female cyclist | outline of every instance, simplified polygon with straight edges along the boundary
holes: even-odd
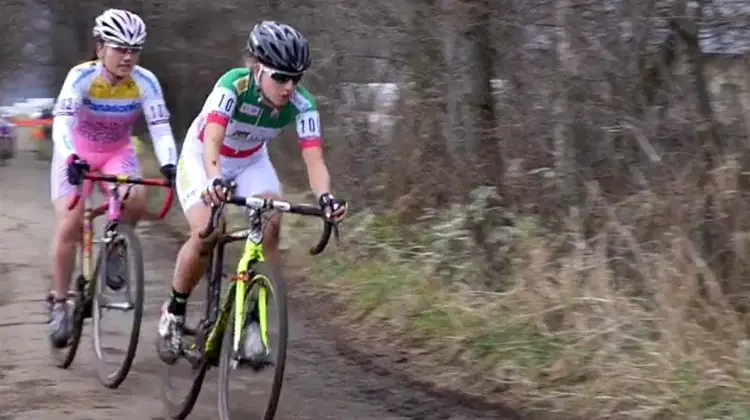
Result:
[[[287,25],[265,20],[252,29],[246,45],[246,66],[229,70],[218,81],[205,102],[203,109],[190,126],[179,161],[176,191],[190,228],[190,237],[182,247],[177,258],[171,296],[164,306],[158,328],[157,351],[164,362],[171,363],[179,356],[187,299],[206,268],[205,252],[213,243],[205,244],[198,234],[208,223],[210,216],[210,204],[218,204],[229,181],[235,180],[238,195],[281,199],[282,188],[267,151],[266,143],[277,136],[283,127],[295,124],[311,188],[319,198],[319,204],[339,220],[347,211],[331,193],[329,173],[322,153],[320,120],[314,97],[298,83],[310,65],[309,44],[299,32]],[[251,322],[247,329],[244,356],[257,362],[268,354],[261,341],[257,322]],[[276,214],[266,227],[263,240],[267,260],[277,264],[280,215]]]
[[[51,167],[51,198],[54,203],[57,223],[54,240],[53,292],[50,311],[50,337],[54,345],[64,348],[69,338],[69,318],[66,299],[73,268],[76,245],[82,228],[83,200],[71,211],[67,207],[86,171],[140,176],[140,167],[130,141],[131,129],[142,113],[146,119],[163,175],[173,181],[175,171],[176,151],[169,120],[169,115],[159,82],[153,73],[137,65],[139,55],[146,38],[145,24],[139,16],[126,10],[108,9],[95,19],[93,33],[96,43],[94,60],[74,67],[69,71],[55,105],[53,125],[54,152]],[[123,220],[135,224],[145,209],[145,192],[142,187],[132,189],[123,213]],[[109,288],[120,289],[124,283],[118,272],[119,257],[113,255],[115,267],[107,282]]]

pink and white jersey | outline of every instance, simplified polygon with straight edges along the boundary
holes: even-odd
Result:
[[[163,96],[159,81],[153,73],[140,66],[135,66],[130,76],[115,83],[110,80],[100,61],[93,61],[77,65],[69,71],[55,105],[52,135],[56,152],[65,158],[74,153],[83,154],[94,153],[101,154],[116,153],[129,143],[132,128],[142,113],[145,117],[159,162],[163,165],[176,162],[176,150],[173,136],[169,122],[170,115]]]

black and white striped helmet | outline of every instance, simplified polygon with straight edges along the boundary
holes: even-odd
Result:
[[[137,47],[142,46],[145,42],[147,33],[145,23],[138,15],[128,11],[119,9],[108,9],[94,19],[93,36],[107,42],[111,42],[120,45]]]

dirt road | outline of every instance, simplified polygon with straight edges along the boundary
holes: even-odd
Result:
[[[50,247],[53,225],[53,216],[48,197],[48,165],[22,153],[9,167],[0,167],[0,318],[0,345],[2,349],[0,364],[0,420],[89,419],[164,419],[160,397],[162,365],[156,358],[153,342],[159,307],[169,290],[168,285],[178,244],[167,235],[160,235],[147,224],[139,228],[146,258],[146,305],[139,350],[131,374],[118,390],[109,390],[99,385],[93,365],[94,358],[87,330],[75,361],[68,371],[53,366],[49,356],[45,330],[46,314],[42,299],[49,285]],[[457,407],[416,390],[405,389],[390,379],[363,372],[357,366],[338,355],[328,340],[307,322],[293,314],[286,376],[278,420],[329,419],[353,420],[442,419],[488,419],[501,417],[492,414],[475,412],[464,407]],[[190,419],[216,419],[215,377],[210,374],[197,407]],[[248,390],[247,419],[262,402]]]

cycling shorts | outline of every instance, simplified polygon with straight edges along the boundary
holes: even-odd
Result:
[[[250,156],[241,158],[236,158],[220,156],[220,165],[222,172],[222,177],[229,180],[234,180],[237,185],[236,194],[245,197],[268,193],[281,196],[282,192],[282,187],[274,167],[270,160],[266,146],[264,144],[257,152]],[[177,166],[176,189],[178,199],[184,212],[198,203],[202,204],[201,194],[206,188],[208,181],[203,160],[203,144],[197,139],[186,139]]]
[[[125,142],[122,147],[110,152],[77,151],[78,156],[88,163],[92,172],[100,172],[104,174],[125,175],[136,177],[141,177],[141,168],[134,150],[130,142]],[[76,186],[72,185],[68,182],[66,158],[61,155],[56,149],[52,157],[50,184],[51,194],[51,199],[54,201],[60,198],[74,194],[77,190]]]

